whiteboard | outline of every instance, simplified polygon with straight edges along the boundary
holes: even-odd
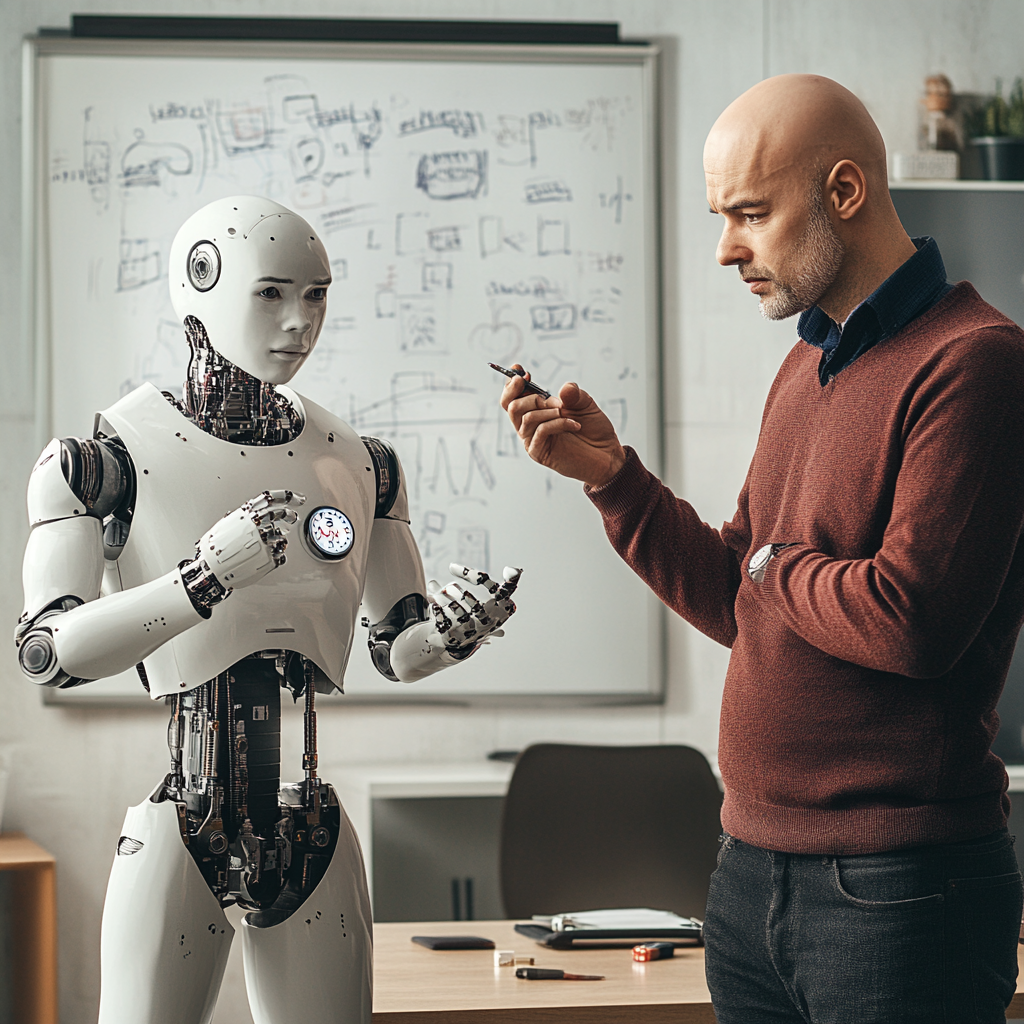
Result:
[[[655,469],[660,461],[655,50],[649,46],[535,47],[143,42],[38,39],[26,43],[26,96],[29,301],[37,359],[39,438],[89,435],[95,413],[146,381],[180,396],[188,349],[167,295],[167,254],[176,229],[192,212],[216,198],[243,193],[266,195],[307,217],[327,246],[333,274],[325,325],[315,351],[290,385],[366,433],[392,441],[407,475],[413,527],[429,577],[446,582],[450,560],[499,573],[506,563],[525,568],[508,634],[461,665],[412,686],[391,683],[374,672],[358,629],[345,689],[356,700],[651,701],[662,693],[662,608],[612,550],[581,487],[530,462],[497,402],[504,380],[485,364],[521,362],[549,390],[572,378],[596,396],[628,443]],[[112,699],[140,693],[134,672],[57,694],[58,699]]]

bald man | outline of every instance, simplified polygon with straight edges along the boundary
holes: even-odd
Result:
[[[758,444],[732,521],[715,531],[643,467],[590,396],[573,383],[548,400],[523,393],[523,378],[510,380],[501,399],[532,458],[583,483],[619,553],[669,606],[732,652],[723,696],[719,759],[725,790],[722,846],[705,916],[707,975],[719,1024],[877,1024],[1001,1022],[1015,988],[1022,883],[1007,830],[1007,773],[989,747],[999,725],[995,710],[1024,614],[1024,334],[964,282],[950,286],[934,240],[908,238],[889,199],[883,141],[865,108],[850,92],[826,78],[789,74],[761,82],[727,107],[708,135],[704,156],[709,208],[724,221],[717,262],[736,267],[769,320],[799,315],[798,340],[779,370],[766,402]]]

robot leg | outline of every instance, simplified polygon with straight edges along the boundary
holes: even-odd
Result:
[[[98,1024],[210,1024],[235,931],[183,843],[175,804],[171,801],[154,802],[163,788],[162,784],[143,803],[128,809],[107,889],[101,928],[101,991]]]
[[[247,916],[242,927],[243,954],[247,991],[255,1024],[288,1024],[297,1020],[307,1024],[370,1024],[372,1004],[372,919],[361,848],[348,817],[341,806],[339,836],[327,872],[300,907],[286,919],[269,927],[255,927]],[[325,787],[330,793],[329,803],[337,800],[332,787]]]

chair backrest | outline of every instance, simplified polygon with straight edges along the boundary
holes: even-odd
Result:
[[[519,757],[505,801],[500,846],[500,875],[505,912],[510,919],[591,909],[637,906],[674,911],[684,916],[704,917],[710,875],[715,868],[720,830],[721,794],[708,762],[699,751],[680,745],[629,747],[541,744],[527,748]]]

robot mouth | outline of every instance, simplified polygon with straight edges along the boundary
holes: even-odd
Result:
[[[299,357],[307,355],[310,349],[305,348],[287,348],[285,349],[271,349],[270,351],[273,355],[288,357]]]

